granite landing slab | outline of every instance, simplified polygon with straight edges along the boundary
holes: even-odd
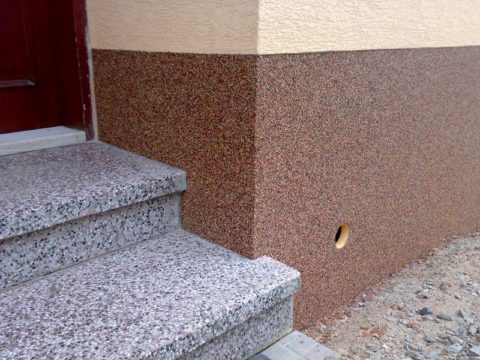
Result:
[[[186,174],[182,171],[104,143],[91,142],[82,144],[0,157],[0,240],[38,230],[85,216],[91,215],[185,190],[186,186]]]
[[[267,257],[251,260],[182,230],[177,230],[155,239],[148,240],[51,274],[39,279],[0,291],[0,359],[35,358],[67,359],[74,358],[136,359],[141,358],[175,359],[187,356],[197,350],[204,353],[212,351],[209,345],[223,335],[277,306],[288,313],[289,305],[279,305],[289,300],[299,287],[299,272]],[[275,334],[291,325],[291,315],[286,315],[281,326],[275,322]],[[269,326],[257,327],[267,332]],[[238,349],[239,342],[232,341]],[[241,349],[246,355],[249,349]]]

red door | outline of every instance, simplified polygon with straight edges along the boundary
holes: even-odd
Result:
[[[77,19],[75,15],[77,0],[0,0],[0,134],[11,132],[35,129],[61,125],[82,129],[86,128],[85,93],[86,85],[81,83],[89,80],[82,75],[84,39],[79,37]]]

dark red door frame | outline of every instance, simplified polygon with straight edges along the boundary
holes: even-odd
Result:
[[[90,68],[90,52],[87,41],[87,26],[88,28],[86,5],[86,0],[73,0],[74,21],[77,50],[78,65],[81,88],[81,93],[83,108],[83,119],[87,140],[93,139],[95,135],[94,131],[91,87]]]
[[[85,131],[88,139],[94,138],[90,84],[89,51],[87,44],[87,25],[86,0],[0,0],[0,134],[45,128],[62,125]]]

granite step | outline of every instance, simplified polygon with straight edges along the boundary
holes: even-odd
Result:
[[[115,250],[136,242],[152,238],[180,228],[180,192],[186,188],[186,174],[182,171],[106,144],[93,142],[83,144],[0,157],[0,288],[6,288]]]
[[[251,260],[182,230],[176,230],[155,239],[147,240],[20,285],[0,291],[0,358],[5,359],[36,359],[40,358],[61,359],[85,358],[92,359],[240,359],[247,358],[273,343],[292,329],[292,296],[299,286],[298,272],[268,257]]]

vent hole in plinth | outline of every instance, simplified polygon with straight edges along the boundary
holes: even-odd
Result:
[[[335,236],[335,245],[337,249],[340,249],[344,247],[348,241],[349,237],[349,231],[350,233],[349,224],[345,223],[339,227]]]

